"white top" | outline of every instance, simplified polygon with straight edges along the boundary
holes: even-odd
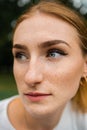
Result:
[[[76,113],[72,111],[70,103],[68,103],[64,111],[60,121],[54,130],[87,130],[87,114]],[[10,122],[8,117],[7,110],[9,102],[10,102],[15,98],[16,98],[15,96],[1,101],[0,102],[0,130],[15,130],[15,129]]]

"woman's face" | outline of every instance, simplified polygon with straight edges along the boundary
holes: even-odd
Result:
[[[83,58],[79,43],[80,42],[78,36],[77,32],[73,26],[72,26],[68,23],[62,20],[55,17],[44,14],[40,14],[38,13],[30,18],[25,20],[22,22],[20,24],[17,28],[14,35],[13,44],[14,66],[14,74],[17,84],[18,90],[22,99],[24,105],[27,111],[37,115],[53,113],[54,112],[60,108],[64,107],[64,106],[76,93],[78,89],[80,80],[83,75],[84,75],[86,68],[86,63],[85,58]]]

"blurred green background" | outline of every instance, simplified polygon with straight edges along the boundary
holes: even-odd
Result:
[[[12,68],[13,60],[11,49],[12,45],[12,31],[15,25],[16,21],[16,20],[19,16],[19,15],[23,13],[24,11],[25,10],[33,4],[37,4],[39,0],[0,0],[0,100],[16,94],[17,94],[16,84],[14,79],[13,74]],[[71,0],[61,0],[63,3],[71,7],[72,8],[73,8],[72,3],[73,2],[68,2]],[[78,6],[76,10],[79,11],[80,7],[79,8]],[[87,15],[84,15],[85,18],[87,18]],[[47,0],[50,1],[55,1],[53,0]],[[77,2],[76,5],[78,5]]]
[[[16,84],[12,74],[11,72],[9,73],[4,72],[6,73],[1,73],[0,76],[0,100],[11,96],[17,94]]]
[[[13,58],[11,50],[12,46],[12,32],[16,22],[16,20],[19,16],[21,14],[28,8],[26,7],[30,7],[33,4],[35,4],[39,1],[37,0],[0,0],[0,100],[11,96],[17,94],[17,90],[16,85],[13,74],[12,68]]]

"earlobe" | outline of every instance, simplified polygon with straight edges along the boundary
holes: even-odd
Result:
[[[87,77],[82,77],[80,81],[80,87],[83,87],[87,82]]]
[[[87,79],[87,55],[85,58],[84,66],[83,77],[86,77]]]
[[[87,58],[86,56],[84,63],[83,69],[83,73],[80,81],[80,87],[83,87],[87,82]]]

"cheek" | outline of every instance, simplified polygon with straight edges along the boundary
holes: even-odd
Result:
[[[14,73],[15,80],[18,80],[20,76],[20,71],[21,73],[20,69],[14,61],[13,71]]]
[[[21,79],[24,75],[27,70],[27,65],[22,63],[18,63],[16,60],[14,61],[13,70],[15,78],[16,78],[16,77]]]
[[[14,61],[13,71],[14,75],[17,85],[17,87],[23,86],[20,84],[23,84],[24,75],[26,68],[24,67],[22,66],[24,65],[20,66],[15,62]]]
[[[78,89],[80,80],[83,70],[83,63],[82,63],[78,65],[77,61],[76,63],[72,63],[71,65],[71,63],[67,63],[65,64],[59,65],[53,68],[48,68],[50,69],[47,74],[47,78],[49,82],[53,87],[52,89],[54,92],[55,93],[60,95],[63,96],[67,97],[68,95],[70,98],[73,97],[75,95]]]

